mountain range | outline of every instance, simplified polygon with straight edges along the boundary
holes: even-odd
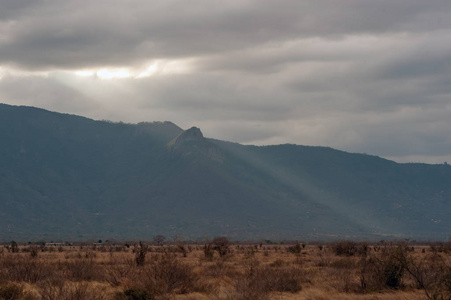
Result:
[[[84,117],[47,111],[39,108],[0,104],[0,241],[25,240],[150,239],[157,235],[195,240],[224,236],[237,240],[274,240],[293,239],[314,240],[337,239],[389,239],[393,238],[444,239],[451,235],[451,167],[445,163],[436,165],[413,163],[402,164],[371,155],[350,153],[326,147],[301,146],[289,144],[266,146],[249,146],[204,137],[200,129],[195,127],[185,130],[170,122],[146,122],[131,124],[92,120]]]

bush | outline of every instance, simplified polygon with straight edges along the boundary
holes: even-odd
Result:
[[[148,251],[148,246],[143,244],[141,241],[140,241],[138,245],[136,246],[135,251],[136,251],[135,256],[135,261],[137,266],[142,266],[146,263],[145,262],[146,255]]]
[[[147,292],[146,290],[138,288],[134,288],[130,289],[126,289],[123,293],[116,294],[116,300],[151,300],[155,299],[155,297]]]
[[[217,237],[212,240],[213,248],[213,249],[217,251],[220,257],[222,257],[226,255],[229,251],[230,243],[228,239],[229,238],[223,237]]]
[[[0,299],[8,300],[21,299],[24,293],[23,288],[21,285],[14,283],[5,283],[7,284],[0,285]]]
[[[199,276],[193,272],[193,267],[179,261],[174,253],[167,253],[159,257],[154,259],[146,266],[139,283],[147,291],[149,295],[161,295],[169,293],[182,294],[199,291],[204,292],[204,287],[199,284]]]
[[[303,247],[302,247],[300,243],[297,242],[295,245],[291,246],[290,245],[287,249],[287,251],[295,254],[300,254],[302,250]]]
[[[360,262],[360,277],[361,287],[363,291],[379,291],[384,288],[399,289],[402,285],[402,281],[405,268],[405,263],[403,258],[406,254],[402,246],[394,248],[392,247],[386,247],[380,255],[367,258],[362,258]]]
[[[330,263],[330,267],[338,269],[351,269],[355,268],[355,260],[352,258],[347,257],[339,259],[333,261]]]
[[[204,247],[203,252],[204,250],[204,255],[205,259],[210,260],[212,260],[214,255],[213,249],[211,248],[213,248],[211,244],[205,244]]]
[[[36,245],[33,245],[29,246],[30,256],[33,258],[37,258],[38,256],[38,252],[39,254],[40,248]]]
[[[279,258],[280,259],[277,259],[273,262],[270,264],[268,264],[272,267],[282,267],[288,265],[288,263],[283,260]]]
[[[333,251],[336,255],[343,256],[343,255],[348,256],[352,256],[356,254],[358,250],[357,243],[350,241],[342,241],[334,243],[330,246]]]
[[[108,294],[106,292],[104,287],[93,285],[88,282],[72,282],[55,279],[53,280],[49,280],[39,283],[39,290],[41,294],[41,300],[73,300],[75,299],[80,300],[105,300],[110,299]]]
[[[417,288],[421,289],[425,292],[427,299],[451,299],[451,267],[448,260],[439,253],[435,252],[423,257],[415,259],[412,255],[403,257],[401,261],[403,264],[406,271],[414,280],[417,284]]]
[[[22,282],[35,283],[46,278],[52,274],[52,270],[48,268],[41,262],[28,256],[18,256],[14,255],[9,257],[6,259],[2,260],[0,267],[6,271],[7,280]]]
[[[295,267],[273,267],[269,266],[265,267],[260,267],[258,261],[250,260],[245,266],[246,271],[242,276],[237,278],[235,285],[238,299],[268,299],[271,292],[283,292],[298,293],[302,288],[301,281],[307,281],[301,270]]]

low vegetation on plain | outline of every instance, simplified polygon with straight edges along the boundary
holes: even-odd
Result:
[[[13,241],[0,247],[0,299],[40,299],[44,300],[85,299],[141,300],[152,299],[348,299],[431,299],[444,300],[451,299],[451,243],[422,245],[410,245],[406,242],[369,244],[362,242],[342,241],[328,244],[310,243],[282,243],[233,244],[226,238],[217,238],[202,244],[139,242],[135,244],[118,244],[106,243],[60,244],[30,243],[24,246]]]

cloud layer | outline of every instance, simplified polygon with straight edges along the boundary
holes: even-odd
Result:
[[[11,104],[36,106],[58,111],[79,114],[97,119],[132,122],[159,120],[170,120],[184,127],[199,126],[206,136],[244,143],[261,144],[288,143],[329,146],[353,152],[364,152],[402,161],[418,161],[438,163],[451,159],[451,97],[451,7],[448,0],[417,1],[405,0],[330,0],[308,1],[287,0],[277,1],[255,0],[217,1],[96,1],[0,0],[0,101]]]

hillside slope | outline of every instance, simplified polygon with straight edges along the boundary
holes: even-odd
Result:
[[[451,167],[447,165],[399,164],[374,156],[347,153],[329,148],[288,145],[256,147],[204,138],[200,129],[194,127],[185,131],[170,122],[127,124],[92,120],[77,116],[55,113],[31,107],[19,107],[0,104],[0,239],[70,239],[107,238],[124,239],[139,238],[148,239],[158,234],[188,238],[201,238],[223,235],[240,239],[296,239],[413,237],[418,238],[445,238],[451,233]]]

